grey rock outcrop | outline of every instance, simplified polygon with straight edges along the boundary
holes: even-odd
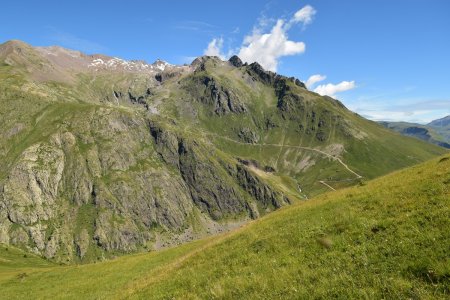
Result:
[[[234,91],[222,85],[212,77],[205,76],[194,77],[194,89],[190,85],[187,89],[193,98],[210,107],[216,115],[221,116],[231,113],[238,114],[246,113],[247,109],[246,105],[241,100]]]
[[[258,134],[249,128],[247,127],[243,127],[238,133],[238,135],[239,139],[246,143],[250,143],[253,144],[258,142],[259,141],[259,137]]]
[[[39,253],[49,258],[64,259],[85,258],[91,249],[98,248],[107,253],[111,251],[124,252],[134,251],[156,237],[152,229],[158,226],[167,230],[176,231],[189,226],[187,218],[193,209],[193,205],[188,187],[180,176],[173,176],[170,170],[160,166],[157,152],[152,150],[153,140],[145,120],[112,111],[103,111],[99,118],[95,111],[72,122],[71,127],[77,132],[77,136],[68,131],[54,134],[48,140],[31,145],[22,154],[2,185],[0,199],[0,238],[2,242],[25,247],[34,252]],[[102,136],[102,142],[98,143],[94,137]]]
[[[230,64],[238,68],[243,66],[243,62],[242,61],[237,55],[233,55],[229,60]]]

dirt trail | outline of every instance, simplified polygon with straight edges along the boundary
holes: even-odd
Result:
[[[335,191],[337,190],[332,187],[333,186],[328,185],[325,181],[319,181],[320,183],[326,186],[332,190]]]
[[[210,133],[206,135],[211,135],[220,138],[239,144],[255,146],[269,146],[293,148],[312,151],[317,152],[330,158],[338,162],[347,170],[351,173],[355,175],[357,177],[354,179],[359,179],[363,177],[354,171],[345,163],[338,157],[332,155],[323,151],[313,148],[300,146],[281,144],[273,144],[267,143],[257,144],[253,144],[239,141],[226,137]]]

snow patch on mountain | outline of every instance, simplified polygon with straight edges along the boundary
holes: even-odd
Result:
[[[96,70],[104,69],[111,70],[119,70],[121,69],[127,71],[151,71],[155,68],[153,66],[141,61],[128,61],[115,57],[114,58],[108,59],[97,58],[93,59],[91,63],[87,66],[90,68],[94,68]]]
[[[158,59],[151,65],[153,66],[161,71],[163,71],[168,67],[173,67],[175,66],[159,59]]]
[[[122,70],[134,72],[154,72],[163,71],[169,67],[173,67],[175,66],[159,59],[152,64],[148,64],[143,61],[129,61],[121,59],[117,57],[114,57],[109,59],[95,58],[92,61],[87,67],[92,68],[97,71],[102,69],[111,70]]]

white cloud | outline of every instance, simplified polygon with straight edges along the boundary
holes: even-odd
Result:
[[[341,92],[353,89],[357,86],[356,85],[354,81],[342,81],[341,83],[335,84],[327,83],[329,84],[320,85],[314,89],[314,93],[315,92],[321,95],[327,95],[331,97],[335,97],[335,94]]]
[[[443,115],[441,111],[425,110],[419,110],[400,112],[388,110],[380,110],[376,111],[366,110],[357,110],[356,112],[368,119],[375,121],[401,121],[425,124]],[[441,115],[438,114],[441,113]]]
[[[308,5],[306,5],[306,6],[296,12],[292,20],[296,22],[301,22],[305,25],[309,24],[312,22],[313,18],[316,13],[316,11],[312,6]]]
[[[305,44],[302,42],[296,42],[288,40],[286,30],[283,20],[278,20],[276,24],[272,29],[270,33],[261,34],[256,31],[251,35],[244,38],[243,44],[238,54],[239,57],[245,62],[251,63],[255,61],[259,63],[266,69],[275,72],[277,69],[279,57],[293,55],[305,52]]]
[[[320,82],[326,79],[326,76],[318,74],[317,74],[309,77],[307,81],[305,83],[306,87],[309,89],[318,82]]]
[[[433,120],[450,114],[450,99],[398,99],[393,100],[391,97],[389,100],[383,99],[378,100],[372,99],[369,101],[359,100],[347,103],[346,104],[348,108],[371,120],[380,121],[403,121],[421,123],[425,124]]]
[[[269,23],[269,19],[264,17],[260,18],[258,25],[253,30],[252,34],[245,36],[243,42],[237,52],[239,57],[245,62],[250,63],[257,62],[262,65],[265,69],[276,72],[280,57],[294,55],[303,53],[306,47],[304,42],[290,41],[288,37],[288,32],[292,26],[297,23],[302,23],[303,25],[310,24],[316,11],[313,7],[307,5],[295,13],[293,17],[287,21],[283,19],[278,19],[268,33],[265,29]],[[215,55],[224,59],[226,56],[222,50],[223,42],[223,38],[214,38],[208,45],[207,49],[203,52],[207,55]]]
[[[223,38],[214,38],[208,45],[208,46],[204,51],[204,55],[212,56],[216,56],[222,58],[220,59],[225,59],[225,55],[222,53],[221,53],[223,46]]]

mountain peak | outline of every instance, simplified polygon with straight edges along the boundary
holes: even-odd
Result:
[[[427,125],[437,127],[445,127],[450,125],[450,115],[449,115],[442,118],[434,120],[427,124]]]
[[[205,63],[209,61],[218,62],[222,62],[222,60],[217,56],[211,56],[203,55],[205,56],[200,56],[193,60],[191,64],[191,66],[193,66],[195,67]]]
[[[237,55],[233,55],[229,60],[229,61],[233,66],[237,67],[241,67],[243,66],[243,62],[242,61]]]
[[[172,67],[173,65],[169,63],[158,58],[151,66],[161,71],[163,71],[167,68],[165,67]]]
[[[18,40],[11,40],[1,44],[0,45],[0,55],[7,55],[13,53],[21,54],[24,51],[32,49],[32,46],[22,41]]]
[[[20,47],[30,47],[32,46],[20,40],[9,40],[2,44],[0,44],[0,48],[9,47],[15,47],[13,48]]]
[[[25,65],[29,62],[33,63],[42,62],[42,60],[31,45],[19,40],[10,40],[0,45],[0,60],[1,60],[10,65]]]

